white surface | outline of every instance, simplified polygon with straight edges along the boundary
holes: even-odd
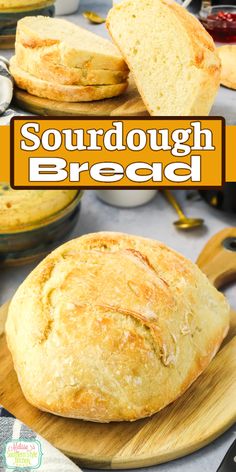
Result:
[[[101,202],[96,196],[95,191],[87,191],[82,201],[82,210],[79,222],[71,237],[76,237],[83,234],[96,231],[120,231],[153,238],[164,242],[182,253],[190,259],[195,260],[204,245],[211,236],[225,227],[236,225],[236,216],[228,216],[210,208],[202,201],[188,201],[184,198],[185,192],[180,190],[175,193],[179,200],[183,202],[183,206],[188,216],[199,216],[204,218],[206,222],[206,227],[190,233],[176,231],[172,223],[176,218],[176,214],[159,193],[153,200],[146,205],[134,209],[122,209],[109,206]],[[141,472],[215,472],[228,448],[236,436],[236,428],[234,427],[213,443],[198,452],[173,462],[146,469],[141,469]],[[0,303],[10,298],[16,289],[33,267],[33,266],[0,269]],[[236,294],[235,285],[226,291],[232,305],[236,308]]]

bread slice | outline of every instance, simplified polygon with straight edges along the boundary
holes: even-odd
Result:
[[[122,83],[127,80],[128,75],[128,71],[113,71],[105,69],[96,70],[92,69],[70,68],[59,64],[55,64],[45,58],[41,53],[41,48],[37,49],[29,48],[24,47],[21,43],[17,42],[15,46],[17,61],[22,69],[40,79],[47,79],[48,82],[56,83],[64,85],[109,85]]]
[[[31,94],[40,97],[58,101],[71,102],[85,102],[110,98],[120,95],[126,90],[128,83],[124,82],[120,84],[111,85],[89,86],[63,85],[55,83],[53,84],[44,80],[39,79],[21,69],[16,59],[15,55],[10,61],[10,71],[17,86]]]
[[[225,86],[226,87],[236,90],[236,45],[225,45],[218,48],[218,53],[221,60],[222,67],[221,74],[221,84]]]
[[[208,115],[214,100],[220,81],[220,61],[213,40],[197,19],[190,14],[181,6],[170,0],[125,0],[116,6],[108,14],[107,25],[113,39],[122,53],[134,77],[137,87],[150,114],[156,116]]]
[[[123,70],[128,70],[127,66],[117,47],[109,41],[69,22],[65,20],[39,16],[37,17],[25,17],[18,22],[17,33],[17,40],[24,46],[36,49],[41,47],[41,54],[47,56],[52,62],[64,65],[64,66],[94,69]],[[49,46],[55,46],[49,50]]]

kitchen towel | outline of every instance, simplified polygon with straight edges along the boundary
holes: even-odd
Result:
[[[9,65],[9,63],[5,57],[1,56],[0,57],[0,115],[2,115],[8,108],[12,100],[13,94],[13,79],[8,69]]]
[[[31,472],[35,470],[39,472],[81,472],[81,469],[59,451],[21,422],[13,416],[6,410],[0,406],[0,472],[21,472]]]

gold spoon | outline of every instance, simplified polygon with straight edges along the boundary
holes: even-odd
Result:
[[[179,220],[175,221],[174,224],[178,229],[185,230],[196,228],[201,226],[204,224],[204,220],[200,218],[188,218],[183,212],[182,208],[173,195],[169,190],[164,189],[162,191],[164,195],[169,202],[176,211],[179,217]]]
[[[83,16],[93,24],[100,24],[105,23],[106,19],[104,18],[103,18],[95,12],[91,11],[85,11],[84,13],[83,11]]]

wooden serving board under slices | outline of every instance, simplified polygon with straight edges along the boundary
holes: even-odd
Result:
[[[14,98],[15,103],[19,108],[38,115],[45,116],[101,116],[149,116],[149,115],[139,94],[133,80],[131,78],[127,91],[119,97],[90,102],[80,102],[72,103],[56,101],[37,97],[15,87]]]
[[[4,325],[7,315],[7,304],[1,308],[0,315],[1,322],[0,351],[1,364],[0,375],[0,402],[17,417],[67,455],[74,459],[80,465],[92,468],[111,469],[134,468],[157,464],[183,456],[196,450],[209,443],[221,434],[236,421],[236,313],[231,311],[231,325],[229,333],[220,351],[211,363],[209,367],[188,390],[188,391],[171,405],[150,418],[130,423],[125,422],[119,423],[101,424],[62,418],[41,412],[27,403],[22,394],[14,371],[10,354],[7,348],[4,332]],[[235,278],[236,274],[236,228],[227,228],[212,238],[203,250],[197,262],[214,284],[219,287]]]

